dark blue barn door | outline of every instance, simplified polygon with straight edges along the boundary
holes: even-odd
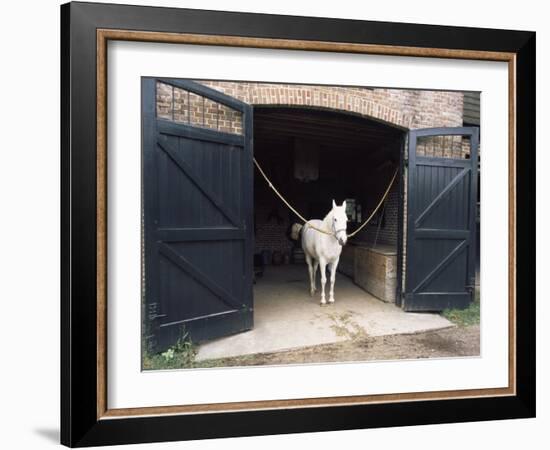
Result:
[[[478,143],[479,139],[478,128],[447,128],[414,130],[409,133],[407,204],[406,262],[404,308],[408,311],[438,311],[447,308],[464,308],[472,301],[474,293],[476,252],[476,226]]]
[[[252,175],[252,120],[251,107],[217,91],[187,80],[142,78],[143,134],[142,162],[143,214],[145,319],[144,324],[149,346],[156,352],[173,345],[184,332],[196,343],[250,329],[253,325],[252,268],[252,216],[253,210]]]

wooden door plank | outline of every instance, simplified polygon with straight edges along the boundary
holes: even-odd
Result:
[[[159,251],[173,263],[191,276],[202,285],[223,301],[229,306],[237,309],[242,307],[242,302],[222,287],[206,274],[195,266],[182,255],[174,250],[168,245],[162,242],[159,242],[158,247]]]
[[[415,225],[418,229],[422,223],[425,219],[432,211],[450,192],[466,175],[470,173],[470,169],[468,168],[458,173],[445,187],[430,203],[423,212],[419,214],[419,215],[415,221]]]
[[[234,226],[239,227],[239,219],[232,211],[228,209],[217,195],[205,186],[205,183],[201,181],[200,177],[196,175],[194,171],[189,164],[186,163],[179,155],[177,151],[165,136],[159,136],[157,142],[159,146],[194,184]]]

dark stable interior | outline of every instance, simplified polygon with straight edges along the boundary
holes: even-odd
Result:
[[[376,121],[350,114],[316,109],[280,107],[254,107],[254,156],[274,185],[289,202],[307,219],[323,219],[331,208],[333,199],[339,204],[348,199],[348,233],[356,229],[375,207],[383,194],[400,160],[400,154],[403,143],[403,131]],[[295,243],[289,237],[290,226],[301,221],[288,209],[269,187],[259,171],[255,169],[254,184],[255,254],[267,253],[269,258],[273,257],[292,260],[292,251]],[[371,242],[376,239],[383,244],[397,246],[398,182],[393,187],[386,203],[383,220],[373,225],[369,225],[353,239],[357,242]]]

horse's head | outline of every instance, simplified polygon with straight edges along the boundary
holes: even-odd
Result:
[[[332,202],[332,209],[331,213],[332,219],[332,231],[338,242],[342,246],[346,244],[347,240],[347,223],[348,221],[346,213],[346,201],[343,202],[341,206],[337,206],[334,200]]]

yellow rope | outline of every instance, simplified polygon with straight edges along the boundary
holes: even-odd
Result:
[[[392,178],[383,196],[378,204],[374,210],[371,214],[364,222],[361,226],[352,233],[348,235],[348,238],[350,238],[357,234],[367,223],[369,223],[376,213],[387,197],[394,182],[398,173],[398,169],[397,167]]]
[[[296,209],[291,206],[275,187],[265,173],[255,158],[252,159],[257,168],[268,184],[269,186],[275,193],[285,204],[288,208],[306,224],[310,227],[322,233],[329,235],[333,235],[333,233],[322,229],[318,228],[307,221]],[[371,220],[385,200],[388,195],[391,188],[396,178],[398,172],[398,168],[397,168],[383,196],[378,204],[374,210],[371,214],[363,223],[359,228],[352,233],[348,235],[348,239],[352,237],[356,234]]]
[[[316,227],[310,223],[294,208],[285,199],[274,186],[261,167],[255,158],[253,158],[254,163],[270,187],[280,199],[284,202],[287,207],[305,223],[309,225],[312,228],[322,233],[329,235],[333,235],[333,233],[327,231]]]

